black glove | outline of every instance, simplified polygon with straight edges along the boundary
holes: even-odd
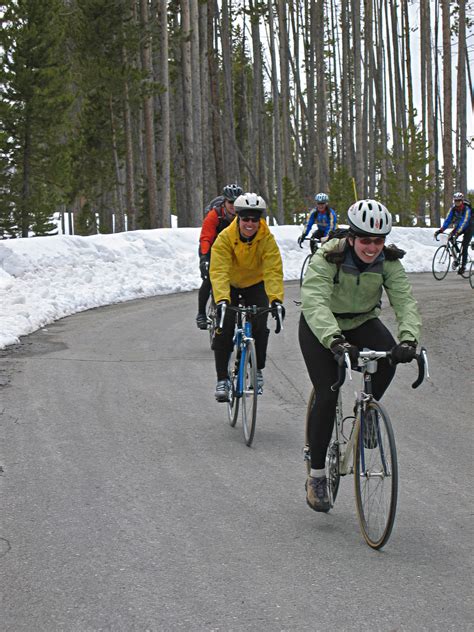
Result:
[[[356,364],[359,356],[359,351],[358,347],[350,344],[345,338],[341,336],[341,337],[334,339],[331,344],[330,349],[334,355],[336,361],[339,366],[343,366],[345,361],[345,353],[348,353],[351,363],[352,364]]]
[[[206,255],[201,255],[200,260],[200,264],[199,264],[202,281],[208,278],[209,276],[209,268],[210,264],[209,257]]]
[[[410,362],[415,358],[416,354],[416,348],[417,344],[416,341],[403,341],[393,347],[391,351],[391,355],[392,363],[396,364],[399,363],[406,363]]]
[[[434,237],[437,239],[440,233],[441,235],[442,231],[440,230],[436,230],[434,234]]]
[[[300,245],[300,248],[304,247],[302,245],[304,241],[305,237],[303,234],[298,238],[298,240],[297,240],[299,247]]]
[[[216,305],[216,319],[217,327],[220,329],[223,325],[223,323],[221,323],[223,312],[225,309],[225,307],[223,311],[223,307],[229,305],[229,301],[225,300],[220,300]]]
[[[272,316],[277,322],[276,326],[275,333],[279,333],[281,330],[282,324],[285,317],[286,312],[285,308],[281,302],[277,300],[273,300],[271,304],[271,308],[272,308],[271,312]],[[281,307],[281,319],[279,312],[278,307]]]

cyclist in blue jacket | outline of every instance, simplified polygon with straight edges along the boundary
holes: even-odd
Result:
[[[455,240],[459,235],[463,234],[461,265],[457,273],[462,275],[465,271],[468,254],[468,249],[472,238],[473,230],[473,219],[471,206],[464,198],[463,192],[455,192],[453,198],[453,205],[450,209],[446,218],[441,228],[435,232],[435,237],[442,233],[452,225],[454,226],[449,238]]]
[[[335,210],[329,207],[329,196],[325,193],[322,192],[315,195],[316,207],[311,210],[310,217],[302,234],[298,239],[298,244],[302,246],[303,241],[310,232],[315,224],[318,225],[316,229],[311,236],[320,240],[328,235],[330,231],[335,230],[337,226],[337,214]]]

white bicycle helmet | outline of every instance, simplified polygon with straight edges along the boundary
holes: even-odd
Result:
[[[392,228],[392,219],[391,215],[385,206],[375,200],[369,199],[354,202],[348,211],[348,220],[351,230],[357,235],[380,236],[384,236],[389,234]]]
[[[235,200],[234,205],[236,212],[239,216],[248,214],[255,216],[261,216],[266,210],[266,204],[263,198],[255,193],[248,192],[241,195]]]
[[[322,192],[315,195],[315,199],[316,203],[328,203],[329,199],[328,195]]]
[[[464,199],[464,194],[461,192],[455,192],[453,196],[453,201],[457,201],[459,200],[463,201]]]

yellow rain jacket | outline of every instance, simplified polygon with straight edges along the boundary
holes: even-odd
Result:
[[[219,234],[212,247],[212,253],[210,267],[210,276],[214,299],[216,303],[222,300],[230,301],[230,286],[237,288],[246,288],[263,281],[266,293],[270,304],[274,299],[283,302],[284,294],[282,261],[279,249],[273,236],[264,220],[260,220],[258,231],[252,240],[248,242],[241,240],[237,218],[230,225]]]

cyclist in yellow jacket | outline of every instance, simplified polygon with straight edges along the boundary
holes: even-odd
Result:
[[[274,308],[273,317],[278,318],[277,306],[282,305],[282,316],[284,317],[283,299],[284,295],[282,261],[279,249],[274,238],[262,216],[266,210],[265,200],[254,193],[244,193],[235,200],[234,204],[237,217],[227,228],[220,233],[213,245],[210,272],[213,294],[217,307],[217,318],[219,323],[223,304],[253,306],[266,308],[270,305]],[[222,331],[215,335],[213,346],[217,376],[217,384],[215,394],[217,401],[223,402],[228,401],[230,385],[228,374],[228,364],[233,345],[235,314],[228,309],[225,313]],[[263,370],[265,365],[269,331],[266,314],[253,319],[252,326],[256,349],[258,389],[261,393],[263,386]]]

